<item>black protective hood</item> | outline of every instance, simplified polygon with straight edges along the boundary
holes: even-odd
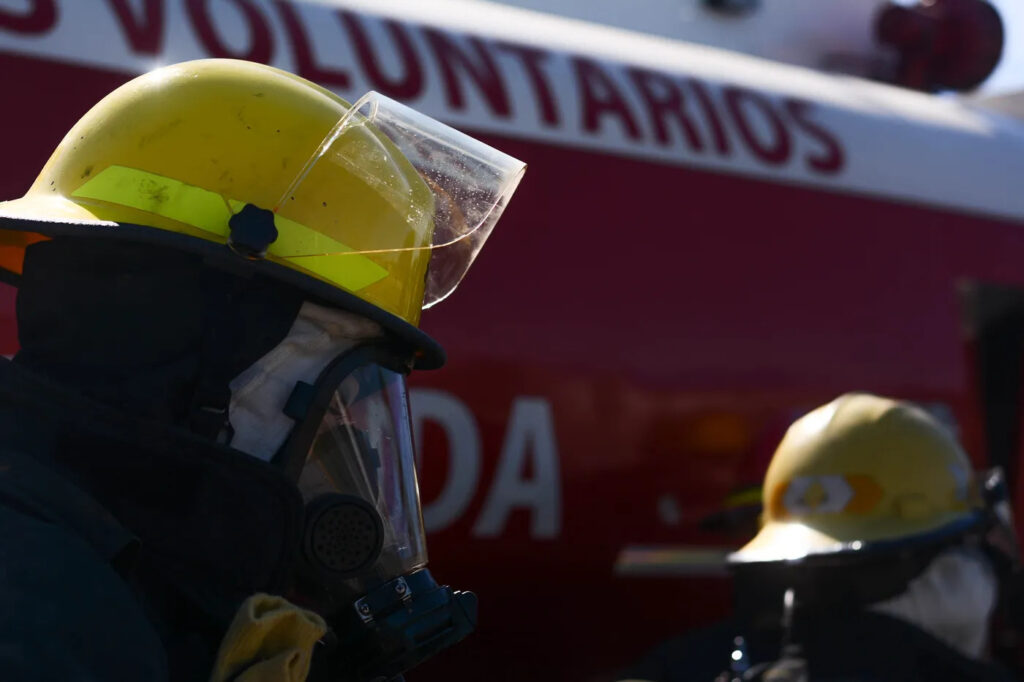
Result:
[[[20,349],[15,362],[131,414],[183,425],[194,409],[216,403],[225,408],[230,396],[226,384],[284,339],[304,302],[300,293],[264,277],[233,274],[209,266],[197,255],[154,246],[117,241],[67,237],[34,244],[26,250],[24,274],[18,287],[17,312]]]

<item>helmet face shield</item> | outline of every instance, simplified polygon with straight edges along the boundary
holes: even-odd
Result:
[[[383,308],[405,310],[431,306],[448,296],[460,282],[495,225],[525,171],[524,163],[373,91],[359,100],[340,120],[274,207],[279,220],[318,225],[316,238],[289,246],[287,256],[297,265],[314,271],[324,266],[352,268],[350,261],[358,261],[367,297],[381,296]],[[406,282],[424,283],[420,286],[393,287]],[[275,244],[280,256],[282,245]]]
[[[296,484],[311,510],[305,549],[315,563],[338,579],[351,594],[362,594],[382,583],[420,568],[427,563],[425,538],[420,508],[404,375],[370,361],[351,370],[332,391],[309,446]]]

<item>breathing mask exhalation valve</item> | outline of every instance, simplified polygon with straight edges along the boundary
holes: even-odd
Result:
[[[471,592],[460,592],[437,584],[428,570],[422,569],[408,575],[396,578],[382,585],[354,603],[351,609],[340,613],[330,625],[335,635],[334,641],[318,653],[310,679],[352,682],[372,682],[397,679],[406,671],[461,640],[475,629],[477,618],[477,597]]]

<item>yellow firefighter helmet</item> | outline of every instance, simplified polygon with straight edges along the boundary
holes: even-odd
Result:
[[[421,309],[445,297],[462,278],[514,190],[525,167],[521,162],[373,92],[353,105],[309,81],[268,66],[232,60],[202,60],[160,68],[131,81],[104,98],[69,131],[24,197],[0,204],[0,267],[19,275],[26,246],[65,233],[161,242],[224,257],[232,251],[258,263],[258,267],[308,291],[311,296],[373,318],[420,350],[420,366],[438,364],[444,356],[434,342],[416,329]]]
[[[764,480],[762,528],[753,540],[729,558],[735,564],[802,560],[845,553],[860,553],[917,542],[928,543],[964,533],[981,524],[985,513],[969,459],[949,431],[926,412],[910,404],[866,394],[846,394],[804,416],[789,428],[773,457]]]

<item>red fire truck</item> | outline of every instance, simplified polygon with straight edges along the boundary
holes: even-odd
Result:
[[[848,390],[862,389],[921,401],[956,427],[979,465],[1001,464],[1021,493],[1019,421],[1024,315],[1024,123],[978,100],[932,94],[491,3],[450,0],[0,0],[1,197],[20,197],[65,131],[100,97],[128,79],[162,64],[202,57],[234,57],[270,63],[321,83],[350,99],[374,89],[472,133],[530,164],[528,175],[462,289],[424,317],[424,327],[447,346],[451,360],[444,370],[415,377],[413,396],[424,508],[435,575],[481,596],[480,632],[424,667],[418,679],[590,679],[623,664],[664,636],[711,619],[729,607],[721,554],[744,540],[757,503],[756,486],[783,428],[803,411]],[[913,43],[913,16],[890,42],[888,79],[930,89],[971,85],[995,65],[984,48],[964,51],[975,70],[957,82],[959,38],[946,38],[952,52]],[[4,285],[0,298],[0,353],[15,353],[14,288]],[[660,562],[651,547],[670,547],[672,561]]]

